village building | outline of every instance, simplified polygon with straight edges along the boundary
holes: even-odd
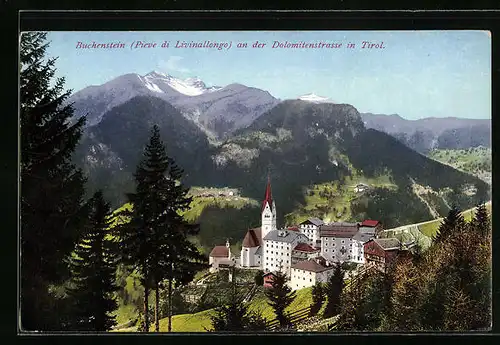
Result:
[[[362,183],[358,183],[354,188],[354,191],[357,193],[361,193],[366,191],[369,190],[369,186],[366,184]]]
[[[215,246],[212,250],[209,255],[209,264],[211,265],[210,272],[214,272],[219,270],[219,266],[235,266],[235,258],[231,255],[230,245],[228,241],[226,241],[226,245],[224,247],[223,245]]]
[[[389,266],[394,260],[402,249],[402,245],[400,241],[396,238],[377,238],[369,241],[364,244],[364,250],[365,260],[368,265],[373,265],[382,272],[385,272]]]
[[[307,244],[308,238],[303,234],[299,232],[287,230],[272,230],[264,238],[263,258],[264,256],[263,268],[264,272],[281,271],[288,275],[290,278],[290,269],[292,262],[292,252],[299,243]]]
[[[305,234],[308,238],[309,240],[309,244],[312,246],[320,248],[321,247],[321,243],[319,233],[319,227],[325,223],[321,220],[317,218],[310,218],[305,221],[299,224],[299,228],[301,233]]]
[[[277,229],[277,217],[276,204],[272,195],[270,179],[268,177],[264,198],[261,209],[261,227],[248,229],[243,239],[241,253],[238,262],[231,253],[228,242],[223,246],[215,246],[210,254],[211,272],[236,265],[246,269],[260,269],[264,271],[265,285],[269,286],[275,272],[280,271],[286,274],[290,285],[294,289],[313,285],[317,282],[326,282],[333,263],[338,262],[350,262],[361,264],[368,262],[377,262],[377,264],[390,260],[392,248],[387,241],[378,243],[373,240],[382,229],[381,222],[374,220],[366,220],[360,223],[349,223],[343,222],[326,224],[319,218],[309,218],[296,226],[292,226],[282,229]]]
[[[320,227],[321,255],[330,262],[339,262],[352,261],[354,256],[353,247],[354,242],[353,237],[358,233],[359,227],[359,223],[350,223],[343,222],[339,223],[324,224]]]
[[[333,267],[327,260],[323,261],[315,259],[310,260],[297,262],[291,266],[291,279],[289,285],[293,290],[296,290],[312,286],[318,283],[326,283],[334,272]]]
[[[261,211],[261,226],[262,227],[248,230],[243,241],[240,259],[240,263],[241,267],[254,268],[260,268],[264,267],[263,247],[263,240],[266,235],[277,228],[277,219],[276,206],[272,196],[270,178],[268,177],[264,200],[263,201]]]
[[[316,258],[316,257],[320,256],[320,248],[315,248],[310,245],[306,243],[298,243],[292,251],[291,257],[291,261],[292,265],[300,261],[302,261]]]
[[[364,252],[364,244],[370,240],[375,236],[370,233],[364,233],[360,231],[357,231],[359,232],[355,234],[352,239],[352,259],[351,261],[358,264],[363,264],[365,263]]]
[[[365,220],[359,224],[359,231],[365,234],[370,234],[374,237],[377,237],[383,229],[382,223],[380,221],[376,220]]]
[[[262,255],[262,245],[263,243],[261,233],[261,227],[248,230],[243,240],[241,253],[240,260],[240,266],[244,268],[261,268],[263,260]]]

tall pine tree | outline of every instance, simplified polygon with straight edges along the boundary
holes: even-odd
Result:
[[[434,239],[434,243],[441,243],[447,239],[457,228],[462,229],[465,224],[464,219],[460,211],[457,207],[453,206],[449,212],[446,218],[444,218],[442,222]]]
[[[168,280],[168,296],[170,306],[173,285],[186,283],[192,279],[197,269],[204,267],[205,257],[199,253],[195,245],[188,240],[188,236],[196,234],[199,230],[199,226],[187,224],[179,213],[188,209],[192,199],[187,196],[187,189],[182,185],[181,180],[183,172],[167,154],[165,146],[161,140],[159,128],[154,125],[149,142],[146,146],[143,159],[139,164],[135,173],[136,187],[136,192],[128,195],[129,200],[133,207],[123,212],[131,221],[118,227],[120,233],[124,262],[135,267],[141,276],[141,283],[144,287],[144,310],[143,315],[148,315],[149,311],[148,297],[151,289],[155,291],[155,329],[159,332],[159,296],[163,281]],[[149,318],[145,319],[145,331],[150,331]],[[169,307],[169,332],[171,329],[171,311]]]
[[[327,302],[324,313],[324,318],[332,317],[336,315],[340,312],[340,302],[341,296],[344,286],[344,272],[340,263],[336,263],[333,274],[332,275],[327,283],[325,291],[327,298]]]
[[[281,327],[285,327],[290,326],[290,320],[288,316],[285,312],[285,310],[294,300],[296,296],[296,292],[291,289],[287,284],[286,274],[280,270],[276,271],[273,279],[271,283],[271,287],[265,291],[265,293],[268,299],[268,303],[274,310],[276,317],[279,322]]]
[[[65,102],[72,91],[64,91],[64,78],[55,78],[55,58],[45,58],[47,46],[46,33],[32,32],[22,34],[20,42],[20,85],[21,165],[20,169],[21,179],[20,211],[21,215],[21,329],[26,330],[38,330],[61,329],[59,313],[55,307],[57,302],[50,292],[50,285],[61,283],[69,277],[67,258],[73,249],[78,238],[81,224],[85,217],[82,210],[85,180],[81,172],[71,162],[71,156],[81,136],[85,120],[81,118],[71,124],[74,109]]]
[[[325,295],[325,293],[323,287],[321,283],[317,283],[313,286],[312,291],[312,301],[310,309],[310,316],[314,316],[318,313],[322,306]]]
[[[102,191],[97,191],[89,202],[90,214],[88,224],[71,261],[73,287],[70,288],[68,292],[74,302],[74,323],[71,329],[98,331],[108,331],[116,324],[115,317],[112,313],[118,308],[113,294],[119,289],[116,284],[117,254],[116,242],[110,234],[109,228],[112,222],[112,212],[109,204],[104,201]]]
[[[491,229],[491,223],[487,209],[485,204],[481,204],[477,206],[473,219],[471,223],[477,234],[481,236],[486,237],[490,235]]]
[[[214,332],[230,332],[253,331],[262,331],[266,329],[266,323],[264,318],[258,313],[250,311],[247,304],[245,304],[243,296],[238,293],[234,267],[233,270],[233,277],[229,294],[228,303],[215,308],[215,314],[211,316],[211,321]]]

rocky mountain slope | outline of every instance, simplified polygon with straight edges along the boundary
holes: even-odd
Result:
[[[273,179],[273,189],[277,194],[276,200],[284,215],[304,203],[304,187],[333,180],[342,181],[356,173],[369,178],[388,174],[398,189],[376,188],[350,202],[355,215],[382,219],[389,223],[417,221],[431,218],[428,207],[413,191],[412,183],[430,187],[449,203],[464,207],[488,198],[489,188],[483,181],[425,157],[407,147],[386,133],[364,127],[362,118],[352,105],[324,103],[318,104],[298,100],[283,102],[257,119],[251,126],[236,132],[234,137],[223,143],[213,158],[216,164],[216,176],[223,176],[227,183],[244,189],[246,195],[256,198],[260,196],[267,172],[270,171]],[[475,191],[473,195],[469,193],[471,189]]]
[[[77,149],[75,156],[76,162],[82,166],[89,177],[89,185],[91,190],[98,188],[105,189],[106,196],[112,200],[114,205],[119,205],[125,201],[125,192],[129,192],[133,188],[132,177],[149,137],[152,126],[156,123],[160,128],[162,137],[167,147],[167,153],[175,158],[177,164],[185,170],[185,182],[189,184],[196,184],[203,183],[203,175],[205,170],[210,170],[212,165],[210,158],[212,148],[205,133],[170,104],[160,98],[149,96],[137,96],[106,112],[98,124],[88,127]]]
[[[306,192],[325,182],[338,181],[340,192],[345,181],[378,180],[390,180],[391,188],[385,188],[383,184],[343,202],[349,202],[352,217],[380,219],[392,225],[417,222],[432,217],[428,206],[433,204],[440,215],[452,203],[464,208],[489,199],[489,186],[481,180],[423,156],[411,149],[411,145],[390,135],[427,129],[432,143],[439,143],[440,136],[449,135],[450,126],[468,126],[469,120],[456,119],[407,121],[395,116],[389,117],[361,114],[351,105],[334,103],[328,99],[310,94],[295,100],[288,100],[281,102],[265,91],[234,83],[225,87],[207,87],[201,80],[194,78],[181,80],[165,74],[153,72],[146,75],[128,74],[117,78],[103,85],[86,88],[71,97],[77,117],[88,113],[89,123],[75,158],[88,174],[90,189],[103,188],[116,207],[125,201],[124,193],[133,188],[132,176],[153,124],[158,124],[169,153],[185,171],[185,184],[192,186],[232,187],[240,189],[243,195],[260,201],[267,174],[271,174],[280,220],[283,224],[286,215],[304,206]],[[414,194],[416,184],[420,189],[432,191],[424,195]],[[321,217],[320,208],[307,208]],[[426,146],[413,145],[420,153]],[[484,126],[484,120],[476,120],[478,126]],[[379,119],[378,125],[373,122],[374,116]],[[391,134],[385,133],[370,127],[376,127]],[[470,138],[476,136],[465,131]]]
[[[388,115],[365,113],[361,115],[366,128],[372,128],[390,134],[406,145],[415,150],[422,153],[426,153],[433,149],[461,149],[480,146],[491,147],[491,120],[483,119],[467,119],[451,117],[441,118],[425,118],[417,120],[407,120],[396,114]]]
[[[183,80],[158,72],[152,72],[143,76],[133,73],[120,76],[102,85],[88,87],[76,93],[69,98],[68,102],[73,103],[75,110],[75,117],[87,116],[87,126],[97,125],[102,119],[105,113],[137,96],[151,96],[159,98],[172,104],[186,117],[192,120],[201,128],[216,136],[223,137],[234,130],[248,125],[257,117],[277,104],[279,100],[275,98],[266,91],[237,84],[233,84],[222,87],[207,87],[204,82],[197,78],[190,78]]]

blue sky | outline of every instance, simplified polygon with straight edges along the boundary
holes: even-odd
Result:
[[[223,86],[235,82],[269,91],[274,96],[281,99],[296,98],[302,94],[312,93],[329,98],[335,102],[352,104],[361,112],[396,114],[408,119],[439,117],[491,118],[491,42],[489,32],[483,31],[306,31],[244,32],[172,32],[50,32],[48,37],[51,42],[47,55],[59,57],[56,64],[58,75],[66,77],[66,87],[77,91],[87,86],[102,84],[120,75],[128,73],[144,74],[156,70],[182,78],[198,76],[208,85]],[[340,49],[271,49],[273,41],[343,43]],[[173,48],[177,40],[189,42],[193,41],[232,42],[232,48],[228,50],[193,48]],[[86,43],[124,42],[126,49],[75,49],[78,41]],[[170,48],[130,49],[130,43],[138,40],[160,44],[164,41],[170,41]],[[361,49],[361,41],[383,42],[385,49]],[[256,40],[268,44],[263,48],[250,48]],[[248,42],[249,48],[236,48],[236,42]],[[354,49],[344,47],[348,42],[356,43]]]

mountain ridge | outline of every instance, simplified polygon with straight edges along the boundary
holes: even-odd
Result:
[[[491,147],[491,120],[487,119],[475,119],[451,117],[438,118],[434,117],[424,118],[413,120],[406,119],[396,114],[387,115],[381,114],[363,113],[362,116],[364,123],[367,128],[373,128],[389,134],[396,138],[405,145],[421,153],[426,154],[433,149],[462,149],[472,147],[482,146]]]
[[[73,94],[67,102],[73,104],[75,110],[74,117],[87,116],[87,127],[97,125],[107,111],[126,102],[136,96],[151,96],[160,98],[172,104],[185,116],[196,122],[217,137],[223,137],[229,134],[234,130],[249,124],[257,117],[277,104],[279,100],[273,97],[269,92],[237,83],[230,84],[223,87],[215,86],[207,87],[200,78],[188,78],[183,80],[169,75],[153,71],[143,76],[136,73],[123,74],[101,85],[87,87]]]

